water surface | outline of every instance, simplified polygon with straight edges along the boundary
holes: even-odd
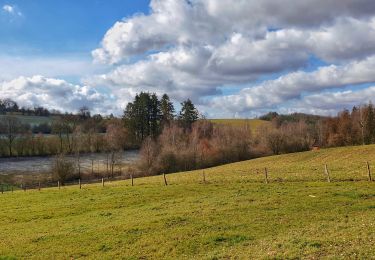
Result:
[[[49,172],[54,160],[54,156],[50,157],[29,157],[7,158],[0,158],[0,174],[4,174],[21,173],[25,174],[28,173],[45,172]],[[82,154],[80,160],[82,169],[91,169],[92,161],[93,159],[94,163],[94,169],[97,167],[103,167],[103,165],[106,165],[107,159],[107,154],[99,153],[93,154]],[[129,151],[125,151],[117,155],[117,162],[129,164],[134,163],[138,158],[139,154],[139,150],[133,150]],[[76,157],[73,155],[68,155],[69,158],[73,159]]]

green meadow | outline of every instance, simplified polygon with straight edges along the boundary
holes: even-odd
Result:
[[[11,114],[7,116],[13,116],[20,120],[23,124],[29,124],[33,126],[35,125],[44,124],[51,124],[53,120],[56,117],[50,116],[51,117],[39,116],[30,116],[15,114]],[[0,120],[4,117],[7,115],[0,115]]]
[[[195,259],[296,259],[301,258],[316,259],[320,258],[369,259],[375,255],[375,182],[369,182],[366,161],[375,168],[375,145],[330,149],[262,158],[208,169],[167,175],[168,186],[164,185],[163,176],[158,176],[135,179],[132,187],[130,180],[106,183],[104,188],[100,184],[69,187],[24,191],[0,194],[1,209],[0,214],[0,259]],[[323,164],[327,164],[332,182],[327,183]],[[264,167],[268,172],[268,184],[265,183]]]
[[[264,125],[270,125],[271,127],[271,122],[263,120],[257,119],[211,119],[208,121],[212,121],[210,122],[221,125],[228,125],[238,127],[248,126],[251,129],[256,129]]]

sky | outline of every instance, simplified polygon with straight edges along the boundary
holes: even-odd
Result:
[[[83,106],[88,106],[93,113],[121,115],[126,105],[141,90],[159,94],[167,93],[177,105],[188,98],[192,99],[202,114],[210,118],[253,118],[273,110],[282,113],[300,112],[334,116],[339,110],[375,101],[375,2],[371,0],[200,0],[55,0],[0,0],[0,99],[10,98],[27,107],[40,105],[52,109],[74,112]]]

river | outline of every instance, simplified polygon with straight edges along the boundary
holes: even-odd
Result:
[[[54,156],[50,157],[29,157],[7,158],[0,158],[0,175],[3,174],[16,174],[23,173],[21,174],[34,173],[49,172],[54,160]],[[107,155],[102,153],[96,153],[94,154],[85,154],[81,155],[81,167],[84,169],[91,169],[92,160],[94,160],[94,167],[106,165]],[[138,159],[139,155],[139,150],[132,150],[130,151],[125,151],[119,155],[117,161],[123,164],[129,164],[133,163]],[[67,157],[73,158],[75,156],[71,155]]]

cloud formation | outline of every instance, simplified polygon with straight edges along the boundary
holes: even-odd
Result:
[[[22,76],[27,77],[31,77],[35,75],[42,75],[51,78],[71,77],[79,78],[96,73],[100,73],[104,68],[103,66],[93,65],[90,58],[68,56],[68,55],[56,57],[52,56],[46,56],[42,57],[38,56],[22,56],[0,55],[0,81],[8,81]]]
[[[6,4],[2,7],[3,12],[4,12],[10,15],[15,16],[22,16],[22,12],[18,10],[19,9],[15,6]]]
[[[14,8],[12,6],[8,5],[4,5],[2,9],[7,12],[9,13],[13,13],[14,12]]]
[[[137,14],[116,22],[104,35],[99,47],[92,51],[93,61],[102,65],[99,73],[84,62],[57,62],[67,79],[73,71],[87,71],[88,76],[82,76],[83,85],[75,85],[62,80],[58,85],[54,79],[60,77],[47,60],[38,62],[46,77],[32,76],[39,73],[28,66],[20,66],[16,73],[9,72],[9,78],[0,78],[7,81],[1,84],[2,91],[21,88],[16,94],[6,93],[30,106],[34,102],[43,102],[54,108],[67,101],[67,109],[75,110],[79,102],[91,106],[104,102],[101,111],[107,114],[111,111],[120,112],[136,93],[144,91],[168,93],[176,103],[190,97],[204,112],[213,117],[228,115],[253,116],[268,110],[313,112],[324,114],[331,113],[357,101],[363,102],[359,95],[365,94],[373,101],[372,87],[375,83],[375,2],[371,0],[306,0],[302,1],[286,0],[151,0],[149,14]],[[0,58],[0,69],[9,71],[13,63]],[[57,98],[57,89],[64,89],[67,94]],[[16,11],[12,5],[2,10],[9,13]],[[45,99],[44,95],[51,98],[56,96],[56,102]],[[19,77],[22,70],[26,71],[23,77]],[[321,102],[316,101],[321,97]]]
[[[141,91],[168,92],[177,102],[188,97],[192,98],[213,115],[223,113],[223,109],[230,114],[240,113],[244,115],[252,110],[276,109],[281,110],[289,109],[291,101],[302,100],[304,93],[322,93],[329,88],[338,91],[344,87],[366,83],[375,83],[375,79],[370,71],[374,69],[375,41],[375,2],[368,0],[355,1],[345,0],[313,0],[301,1],[285,0],[279,1],[269,0],[259,1],[253,0],[223,1],[205,0],[152,0],[150,14],[139,14],[115,23],[104,36],[100,47],[92,52],[95,62],[110,64],[115,67],[111,71],[88,80],[86,83],[110,86],[115,93],[126,93],[130,95]],[[237,93],[229,95],[222,91],[223,87],[227,88],[246,86]],[[326,67],[318,68],[311,64],[312,57],[318,60]],[[269,77],[277,79],[263,81]]]
[[[182,0],[153,0],[150,5],[151,9],[151,15],[138,15],[116,23],[106,34],[102,42],[102,47],[92,52],[96,60],[103,62],[115,63],[135,55],[142,54],[148,51],[156,51],[172,45],[217,45],[222,43],[231,35],[238,32],[251,41],[258,38],[265,38],[268,29],[293,28],[306,30],[328,26],[338,19],[349,18],[354,20],[365,19],[372,16],[375,10],[375,5],[373,1],[369,0],[354,1],[348,0],[310,0],[304,1],[284,0],[280,1],[268,0],[261,1],[253,0],[246,1],[240,0],[234,2],[230,0],[217,1],[213,0],[196,0],[192,1]]]
[[[111,112],[117,108],[112,105],[112,100],[111,96],[100,93],[97,89],[87,86],[74,85],[60,79],[48,78],[41,76],[34,76],[32,77],[20,77],[13,80],[0,83],[0,88],[1,98],[9,98],[17,102],[20,106],[31,107],[39,105],[51,109],[55,109],[64,112],[77,112],[80,107],[85,106],[89,107],[95,113],[101,112],[106,114]]]
[[[237,94],[214,98],[211,102],[211,106],[224,108],[232,112],[243,112],[251,109],[272,108],[290,100],[302,98],[302,94],[308,92],[312,93],[324,90],[346,87],[352,85],[357,85],[375,82],[375,74],[373,73],[375,69],[375,55],[364,60],[356,61],[340,66],[332,65],[319,68],[312,72],[297,71],[282,76],[274,80],[269,80],[257,85],[243,89]]]

